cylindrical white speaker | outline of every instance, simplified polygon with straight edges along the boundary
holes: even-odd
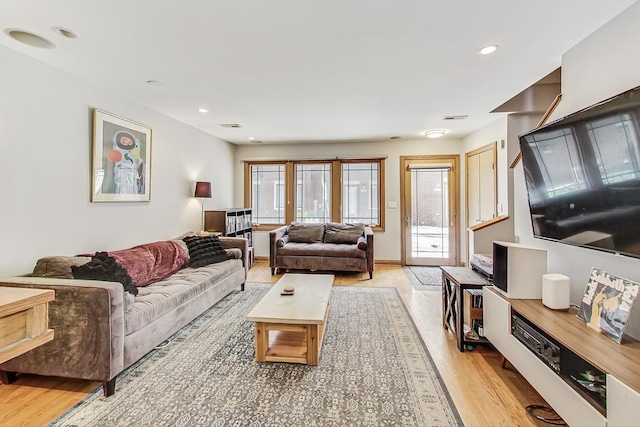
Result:
[[[542,278],[542,303],[548,308],[556,310],[567,310],[570,305],[570,278],[561,274],[544,274]]]

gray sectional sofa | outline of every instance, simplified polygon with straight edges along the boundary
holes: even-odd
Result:
[[[371,279],[374,271],[374,235],[371,228],[362,224],[352,224],[329,222],[322,224],[295,223],[283,226],[270,231],[270,266],[272,275],[277,273],[279,269],[301,269],[331,271],[351,271],[368,272]]]
[[[16,286],[55,290],[55,300],[49,304],[49,327],[54,329],[54,339],[46,344],[0,365],[0,376],[3,382],[11,382],[17,373],[25,373],[102,381],[105,397],[114,394],[117,375],[234,290],[243,290],[247,275],[248,257],[248,240],[243,238],[219,237],[220,242],[228,255],[223,261],[195,268],[190,267],[180,268],[166,278],[137,289],[137,295],[124,291],[123,283],[108,281],[75,279],[69,275],[70,265],[83,263],[75,257],[47,257],[45,266],[39,261],[35,271],[40,277],[29,275],[0,280],[0,286]],[[159,255],[153,262],[175,262]],[[51,268],[52,264],[65,264],[64,258],[70,258],[67,266]],[[55,270],[50,275],[47,270]]]

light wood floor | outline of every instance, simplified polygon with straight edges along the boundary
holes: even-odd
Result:
[[[511,367],[501,369],[501,355],[490,346],[479,345],[472,351],[458,352],[453,334],[442,328],[441,313],[441,293],[437,291],[416,291],[400,266],[377,265],[372,281],[368,279],[368,274],[337,273],[334,284],[342,286],[366,286],[397,287],[419,330],[455,404],[466,426],[547,426],[526,414],[525,406],[532,404],[546,404],[530,385]],[[98,387],[100,383],[88,381],[20,375],[14,384],[0,386],[0,426],[41,426],[51,422]],[[249,272],[249,282],[276,282],[282,274],[271,276],[267,262],[258,261]]]

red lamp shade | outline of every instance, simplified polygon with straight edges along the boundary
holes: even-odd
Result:
[[[211,192],[211,183],[209,182],[204,182],[198,181],[197,183],[196,181],[195,192],[194,197],[205,198],[210,198],[212,197]]]

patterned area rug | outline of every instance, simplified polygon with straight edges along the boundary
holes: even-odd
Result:
[[[410,280],[414,288],[418,290],[426,290],[437,291],[441,290],[442,278],[442,271],[439,267],[423,266],[405,266],[403,268]]]
[[[349,425],[442,426],[463,425],[460,418],[425,346],[396,290],[392,288],[333,287],[331,306],[318,366],[280,363],[258,363],[254,361],[254,331],[252,323],[245,321],[245,316],[267,291],[270,284],[248,284],[246,292],[234,292],[172,337],[166,346],[153,351],[118,377],[115,395],[105,399],[100,388],[50,425],[57,426],[327,426]]]

